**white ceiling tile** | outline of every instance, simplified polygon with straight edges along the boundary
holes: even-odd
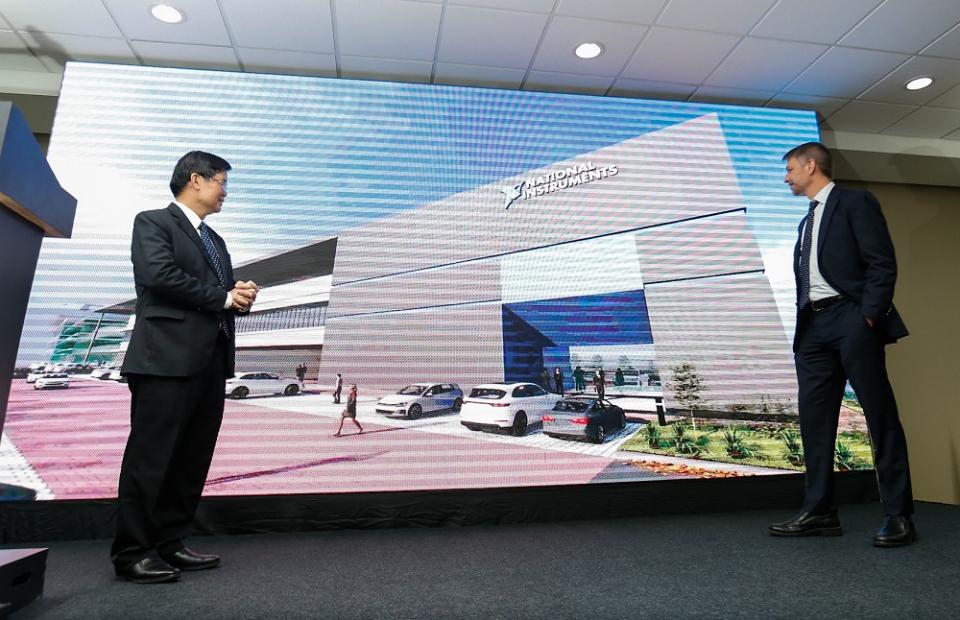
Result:
[[[912,58],[907,62],[863,93],[860,98],[872,101],[921,105],[927,103],[960,83],[960,60],[944,59],[920,56]],[[919,76],[929,76],[935,79],[932,85],[922,90],[910,91],[904,87],[909,80]]]
[[[597,19],[621,22],[652,24],[666,3],[666,0],[561,0],[556,12],[558,15]]]
[[[960,140],[960,129],[957,130],[945,136],[943,136],[943,139],[952,140]]]
[[[956,0],[924,0],[920,4],[915,0],[887,0],[879,8],[856,27],[840,41],[841,45],[881,50],[915,53],[927,46],[960,21],[960,3]]]
[[[3,0],[0,11],[15,29],[36,32],[45,32],[107,37],[120,37],[121,33],[100,0]]]
[[[633,24],[622,24],[571,17],[555,17],[550,23],[534,61],[533,68],[539,71],[567,73],[578,73],[613,77],[618,75],[648,28],[645,26]],[[603,54],[596,58],[587,60],[578,58],[574,53],[576,46],[584,42],[597,42],[602,44],[605,49]]]
[[[129,64],[140,64],[130,46],[122,39],[46,33],[39,37],[36,33],[21,33],[35,53],[51,71],[62,71],[67,60],[105,62]]]
[[[432,62],[422,61],[350,56],[340,56],[341,73],[342,77],[370,80],[378,80],[429,83],[433,66]]]
[[[930,101],[928,105],[944,108],[956,108],[960,109],[960,86],[956,86],[938,97]]]
[[[623,72],[622,77],[639,80],[699,84],[707,77],[738,42],[741,37],[733,35],[709,33],[658,27],[653,27],[647,35]]]
[[[264,8],[261,3],[247,0],[220,0],[224,15],[238,47],[286,50],[330,54],[334,53],[332,22],[329,0],[317,0],[310,2],[299,0],[270,0],[270,12],[283,17],[270,21],[269,27],[264,27]]]
[[[238,53],[243,64],[244,70],[248,72],[301,75],[336,76],[336,61],[333,54],[316,54],[312,53],[261,49],[257,48],[238,48]]]
[[[929,138],[940,138],[951,133],[955,130],[960,129],[960,110],[955,110],[924,107],[913,112],[882,132],[885,134]]]
[[[762,90],[730,88],[711,86],[702,86],[690,97],[690,101],[754,106],[762,105],[777,93],[772,90]]]
[[[131,45],[147,65],[193,68],[202,68],[240,70],[233,47],[195,45],[176,43],[165,43],[149,41],[131,41]]]
[[[928,55],[960,59],[960,23],[958,25],[922,51],[922,55]]]
[[[336,2],[335,7],[339,53],[346,55],[411,60],[433,60],[435,51],[442,7],[434,4],[396,0],[351,0],[347,2]]]
[[[850,100],[845,99],[828,97],[800,95],[785,93],[780,93],[767,103],[766,107],[815,110],[819,113],[822,118],[828,117],[839,109]]]
[[[502,67],[526,70],[529,65],[548,17],[545,15],[450,5],[446,9],[438,54],[438,61],[453,63]]]
[[[672,0],[658,20],[658,25],[739,34],[745,34],[755,25],[769,8],[774,4],[775,0]]]
[[[916,106],[893,104],[876,103],[860,101],[851,101],[850,103],[831,115],[826,121],[825,126],[835,131],[846,131],[866,133],[877,133],[888,127],[915,110]]]
[[[809,66],[813,61],[827,50],[826,46],[808,43],[781,41],[748,37],[744,39],[706,80],[707,84],[719,86],[763,90],[779,90]]]
[[[636,80],[620,78],[609,91],[610,96],[677,100],[684,100],[696,91],[697,85],[652,81]]]
[[[531,71],[524,85],[523,90],[532,91],[539,91],[603,95],[612,84],[613,78],[578,74],[570,74],[541,71]]]
[[[0,29],[0,70],[17,71],[33,71],[44,72],[48,70],[40,61],[23,43],[15,32]]]
[[[791,93],[853,98],[858,95],[909,58],[909,55],[838,47],[831,48],[795,80],[786,86],[784,90]]]
[[[837,41],[876,7],[883,0],[844,0],[840,3],[836,0],[805,0],[801,2],[782,1],[768,13],[750,34],[754,36],[832,44]]]
[[[526,72],[521,69],[465,65],[449,63],[437,63],[434,79],[435,83],[454,85],[488,87],[493,88],[516,89],[520,87]]]
[[[484,8],[489,8],[543,13],[548,14],[552,11],[554,4],[554,0],[450,0],[449,5],[463,5]]]
[[[148,0],[102,0],[107,6],[119,25],[121,30],[128,40],[149,41],[171,43],[183,43],[210,46],[227,46],[231,44],[216,0],[176,0],[176,6],[184,15],[184,20],[177,24],[166,24],[152,17],[149,10],[153,2]]]

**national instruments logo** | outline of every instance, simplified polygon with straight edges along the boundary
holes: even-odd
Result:
[[[508,210],[512,204],[518,200],[525,200],[539,197],[615,176],[620,172],[617,164],[602,166],[598,166],[592,162],[585,162],[579,164],[562,168],[541,176],[529,177],[510,187],[499,189],[500,193],[504,195],[504,209]]]

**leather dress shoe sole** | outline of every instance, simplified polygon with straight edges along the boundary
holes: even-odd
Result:
[[[826,536],[830,537],[841,536],[843,531],[841,526],[831,526],[827,527],[815,527],[807,529],[802,529],[791,531],[778,530],[773,528],[769,528],[769,533],[774,536],[785,537]]]
[[[872,544],[876,547],[887,548],[900,547],[909,545],[917,541],[917,536],[915,531],[912,530],[906,537],[895,539],[879,539],[875,538]]]
[[[145,585],[172,582],[179,580],[180,576],[180,571],[172,566],[162,564],[158,561],[142,561],[123,567],[115,566],[115,572],[117,576],[133,583]]]
[[[214,555],[201,555],[190,552],[185,553],[179,552],[163,558],[166,562],[175,567],[181,571],[191,571],[206,570],[216,568],[221,565],[221,557]]]

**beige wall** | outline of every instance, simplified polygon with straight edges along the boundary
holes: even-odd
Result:
[[[869,189],[880,199],[896,247],[899,271],[895,302],[911,332],[909,337],[888,348],[888,366],[908,440],[915,496],[918,500],[960,504],[960,370],[960,220],[960,189],[914,185],[847,182],[847,186]]]

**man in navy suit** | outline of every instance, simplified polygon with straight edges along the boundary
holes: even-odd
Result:
[[[912,543],[917,538],[912,520],[913,502],[906,442],[885,365],[885,345],[909,334],[892,302],[897,271],[894,249],[879,203],[872,193],[838,187],[832,180],[831,153],[820,143],[807,143],[794,148],[783,157],[786,164],[785,180],[794,194],[807,196],[811,201],[807,217],[801,222],[794,254],[798,312],[793,346],[799,387],[798,406],[806,466],[805,495],[800,515],[769,527],[770,534],[781,536],[838,535],[842,533],[834,498],[833,468],[839,411],[847,380],[851,383],[863,410],[872,442],[880,495],[887,516],[872,542],[879,547],[893,547]]]
[[[117,575],[136,583],[157,583],[178,580],[181,571],[214,568],[220,564],[219,556],[194,553],[185,546],[183,538],[198,505],[213,454],[223,414],[225,379],[233,376],[235,339],[234,313],[248,312],[258,290],[254,282],[234,282],[230,257],[222,238],[205,224],[206,216],[220,212],[225,197],[230,164],[216,155],[193,150],[178,161],[169,184],[176,201],[165,208],[139,213],[134,221],[131,256],[137,297],[135,325],[121,370],[131,391],[131,427],[119,479],[117,533],[110,552]]]

